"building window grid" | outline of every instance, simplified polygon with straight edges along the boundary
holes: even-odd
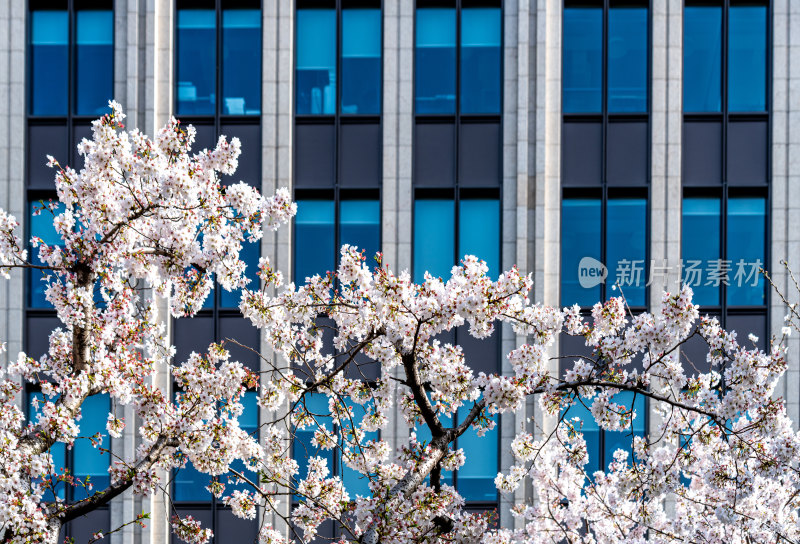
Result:
[[[416,10],[426,7],[455,7],[456,33],[455,38],[456,58],[455,87],[455,111],[451,113],[416,113],[416,79],[419,71],[414,70],[414,80],[415,98],[413,105],[415,124],[454,123],[454,142],[453,165],[454,179],[452,188],[441,188],[417,187],[413,189],[414,201],[425,199],[436,200],[451,200],[454,205],[454,220],[453,231],[455,239],[454,246],[453,263],[457,264],[463,255],[460,255],[459,234],[461,199],[496,199],[502,204],[502,183],[495,187],[461,187],[459,171],[459,143],[462,121],[477,123],[498,122],[502,135],[503,88],[501,82],[500,104],[498,113],[471,113],[465,114],[461,112],[461,56],[462,8],[465,4],[478,7],[499,7],[501,15],[500,20],[501,51],[500,66],[500,81],[503,82],[504,66],[502,55],[504,24],[503,15],[503,2],[499,0],[488,0],[473,2],[466,0],[434,1],[416,0]],[[495,508],[499,505],[496,501],[467,501],[467,507],[478,511]],[[458,471],[454,471],[449,477],[454,487],[458,488]],[[499,439],[497,446],[498,469],[502,452]],[[502,229],[499,228],[498,247],[502,249]],[[501,341],[497,341],[496,357],[499,362]],[[458,343],[458,331],[454,330],[454,341]],[[411,267],[414,271],[414,252],[412,251]],[[412,221],[412,240],[415,240],[415,231]],[[500,252],[498,264],[502,267],[502,252]],[[489,271],[490,275],[499,274],[499,270]],[[498,179],[502,179],[502,171],[497,171]],[[502,152],[502,141],[498,140],[498,145]],[[458,439],[453,446],[458,449]],[[498,416],[498,428],[502,424]],[[415,37],[417,25],[415,16]],[[415,277],[413,281],[423,281]],[[414,149],[418,146],[415,140]],[[502,218],[502,208],[499,217]]]
[[[649,194],[650,176],[650,146],[651,122],[650,117],[652,69],[652,8],[650,0],[564,0],[563,8],[602,8],[602,28],[601,109],[600,113],[578,112],[562,112],[562,136],[564,123],[601,122],[601,178],[597,184],[589,187],[562,187],[562,198],[584,198],[600,200],[600,260],[609,267],[608,278],[612,277],[611,263],[607,263],[607,223],[609,192],[622,197],[638,196],[646,200],[645,225],[645,259],[643,277],[647,280],[650,270],[650,225],[651,215]],[[647,8],[647,23],[646,112],[609,112],[608,95],[609,9],[626,6]],[[648,137],[647,154],[647,176],[639,184],[622,186],[610,185],[608,178],[608,129],[611,122],[642,121],[646,123]],[[599,429],[599,465],[601,469],[612,460],[606,458],[606,431]],[[646,311],[649,305],[650,287],[645,285],[644,299],[645,306],[631,306],[629,310],[636,314]],[[614,295],[606,281],[600,284],[600,300],[605,300]],[[561,346],[562,365],[571,356],[584,358],[585,353],[565,353]],[[645,401],[644,413],[636,416],[644,418],[645,435],[648,422],[649,403]],[[591,317],[591,307],[582,306],[581,313],[584,317]],[[564,247],[562,243],[560,262],[563,262]],[[561,418],[570,415],[567,411],[562,413]],[[561,300],[563,305],[570,301]],[[562,19],[562,36],[564,31]]]
[[[771,99],[772,87],[770,66],[772,61],[772,3],[767,0],[686,0],[684,8],[699,7],[721,7],[721,78],[720,85],[721,97],[720,112],[683,112],[684,123],[695,121],[721,121],[721,148],[720,161],[721,183],[712,183],[706,186],[683,186],[683,198],[708,197],[719,199],[720,205],[720,260],[726,260],[728,255],[728,200],[733,196],[752,196],[763,197],[765,201],[765,268],[770,261],[771,221],[770,223],[772,164],[770,159],[766,161],[766,186],[730,186],[728,178],[728,129],[731,121],[767,121],[767,149],[771,149]],[[730,11],[732,6],[762,6],[766,8],[766,66],[765,111],[751,112],[729,112],[729,41]],[[728,317],[736,315],[756,315],[765,317],[765,332],[770,330],[768,303],[769,297],[765,296],[763,306],[732,306],[728,304],[727,287],[723,282],[720,286],[719,305],[704,306],[705,310],[718,315],[722,326],[727,327]],[[683,250],[686,233],[683,233],[681,246]],[[684,32],[683,39],[685,45],[686,37]],[[764,290],[768,289],[765,281]]]

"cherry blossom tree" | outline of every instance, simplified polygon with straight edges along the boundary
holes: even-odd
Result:
[[[86,166],[79,172],[57,166],[56,185],[63,212],[47,204],[63,244],[51,247],[34,238],[42,265],[29,262],[12,216],[0,214],[0,264],[7,275],[11,268],[38,267],[47,270],[47,295],[63,325],[51,334],[49,352],[38,360],[21,353],[1,378],[0,534],[6,542],[56,542],[60,526],[130,491],[140,494],[167,492],[161,476],[188,463],[214,478],[208,488],[240,517],[254,519],[259,507],[281,516],[283,502],[299,500],[283,528],[261,523],[259,542],[277,544],[312,541],[324,521],[334,521],[345,542],[377,543],[644,542],[799,542],[798,436],[775,389],[787,366],[785,342],[776,338],[764,353],[700,314],[688,288],[664,295],[657,312],[631,315],[620,297],[594,305],[589,318],[577,308],[551,308],[529,302],[532,279],[514,267],[492,280],[483,261],[467,255],[445,280],[428,275],[416,285],[406,271],[396,275],[378,254],[376,267],[355,247],[343,246],[338,270],[294,286],[263,257],[259,265],[260,285],[247,290],[240,245],[289,220],[296,210],[284,189],[267,199],[245,184],[222,186],[217,173],[234,173],[240,143],[221,139],[214,150],[190,154],[195,131],[171,119],[152,142],[137,131],[123,132],[121,108],[112,102],[112,113],[93,123],[94,139],[80,144]],[[514,505],[515,529],[495,527],[489,515],[466,512],[463,498],[441,475],[470,461],[453,443],[471,428],[481,436],[496,425],[496,416],[513,413],[534,398],[553,425],[533,420],[502,448],[511,451],[516,463],[494,481],[503,495],[527,485],[533,500]],[[56,485],[84,485],[55,465],[50,450],[56,443],[74,444],[83,401],[104,392],[119,406],[132,406],[137,418],[129,423],[109,412],[107,434],[117,436],[126,424],[135,425],[140,444],[133,458],[114,458],[110,485],[80,501],[46,500]],[[168,300],[171,316],[191,316],[201,307],[215,280],[224,289],[244,288],[239,309],[261,332],[271,351],[257,376],[232,359],[223,344],[179,362],[157,309],[159,300]],[[569,416],[569,406],[585,404],[601,429],[630,431],[634,420],[645,416],[617,400],[621,391],[648,399],[658,416],[646,438],[629,432],[629,447],[617,450],[610,465],[592,474],[581,422]],[[475,374],[461,347],[439,341],[441,334],[463,325],[480,340],[504,324],[525,341],[508,354],[508,374]],[[312,434],[314,447],[334,453],[369,484],[366,496],[349,489],[323,456],[292,456],[292,439],[300,431]],[[244,391],[256,388],[259,406],[272,416],[253,437],[239,426]],[[26,424],[17,399],[23,379],[40,386],[45,397],[37,420]],[[591,354],[564,360],[565,372],[555,372],[554,347],[561,334],[581,337]],[[695,336],[707,346],[708,373],[683,367],[679,350]],[[206,543],[212,532],[194,519],[175,517],[172,529],[185,542]],[[397,416],[408,428],[410,440],[393,445],[379,433]],[[154,384],[154,373],[167,367],[180,391],[174,397]],[[327,399],[327,409],[314,408],[311,395]],[[365,371],[368,364],[381,368],[377,378]]]

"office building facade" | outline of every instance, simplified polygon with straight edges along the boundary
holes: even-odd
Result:
[[[30,212],[37,201],[54,197],[53,171],[45,167],[45,154],[79,168],[76,146],[113,97],[125,107],[129,122],[151,136],[172,114],[197,128],[197,147],[211,147],[220,135],[240,137],[243,151],[235,177],[269,194],[279,187],[290,187],[300,208],[294,223],[245,248],[244,259],[252,265],[263,255],[294,281],[336,268],[339,246],[346,242],[383,255],[383,262],[420,280],[425,271],[444,276],[463,254],[475,253],[486,261],[492,275],[515,264],[535,278],[531,300],[550,305],[590,304],[623,291],[633,312],[658,308],[662,289],[690,282],[704,311],[719,317],[726,327],[755,333],[763,347],[783,324],[781,301],[756,271],[765,266],[784,293],[792,290],[781,261],[800,267],[800,233],[793,216],[800,208],[800,4],[785,0],[9,0],[0,5],[0,205],[20,219],[26,234],[53,241],[52,224]],[[193,515],[216,532],[216,543],[254,540],[260,521],[281,522],[263,511],[257,521],[240,520],[208,494],[204,477],[188,468],[173,475],[168,496],[126,497],[68,526],[65,535],[83,543],[97,530],[108,531],[148,510],[153,518],[145,530],[130,525],[108,537],[114,544],[168,541],[170,508]],[[467,434],[458,443],[475,462],[444,478],[459,489],[472,509],[498,509],[500,525],[511,526],[510,503],[530,500],[529,489],[501,498],[492,487],[495,474],[513,463],[504,439],[524,427],[553,425],[532,401],[514,416],[505,416],[484,441]],[[35,274],[16,273],[0,286],[0,336],[13,356],[22,349],[36,357],[46,350],[48,332],[59,325]],[[169,323],[179,359],[227,337],[268,356],[257,330],[237,314],[238,295],[216,289],[198,316]],[[462,344],[474,371],[508,372],[504,354],[525,340],[504,328],[482,342],[458,328],[445,339]],[[59,462],[103,485],[109,458],[76,448],[54,452]],[[800,419],[800,345],[791,337],[790,368],[780,388],[794,420]],[[586,428],[596,468],[606,464],[620,436]],[[243,424],[254,430],[270,420],[249,395]],[[105,440],[120,455],[132,455],[137,443],[131,423],[122,438]],[[397,444],[407,439],[408,431],[398,416],[381,436]],[[252,351],[231,345],[232,354],[256,371],[262,363]],[[643,435],[654,421],[640,400],[634,431]],[[565,338],[552,355],[579,355],[586,348]],[[363,484],[332,458],[334,469],[357,493]],[[697,345],[682,350],[687,364],[703,367]],[[165,370],[156,378],[166,391],[175,389]],[[39,392],[29,388],[20,402],[27,406]],[[109,399],[91,398],[101,413]],[[300,433],[297,443],[310,448],[310,438]],[[85,417],[87,429],[104,424]]]

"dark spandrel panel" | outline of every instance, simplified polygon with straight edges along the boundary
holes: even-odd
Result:
[[[27,162],[28,170],[28,187],[34,189],[55,189],[54,178],[57,170],[47,167],[47,155],[51,155],[57,159],[62,166],[68,166],[68,133],[65,125],[59,124],[57,125],[29,125],[28,129],[29,133]]]
[[[769,338],[766,328],[766,315],[740,315],[736,314],[732,315],[728,313],[725,329],[729,331],[737,331],[737,342],[742,346],[748,349],[753,349],[754,345],[748,336],[752,333],[758,338],[755,345],[758,349],[765,350],[769,342]]]
[[[200,522],[202,528],[209,528],[213,530],[213,514],[211,508],[211,500],[206,508],[200,507],[187,507],[175,506],[176,514],[182,518],[189,516]],[[171,544],[184,544],[182,540],[177,537],[172,531],[171,533],[170,540]],[[221,540],[221,542],[225,542],[225,540]]]
[[[70,166],[74,169],[80,171],[84,165],[84,157],[78,154],[78,146],[84,138],[91,140],[92,138],[92,131],[91,122],[85,121],[87,122],[75,122],[73,125],[73,145],[71,151]]]
[[[227,508],[217,508],[217,525],[215,533],[217,543],[229,542],[235,542],[241,544],[255,544],[258,540],[259,525],[257,519],[250,520],[237,517]]]
[[[727,155],[727,173],[728,183],[732,185],[766,185],[767,181],[768,147],[768,124],[766,120],[757,121],[730,121],[728,126]]]
[[[26,352],[30,357],[38,358],[48,351],[49,343],[49,336],[54,329],[64,326],[58,318],[54,316],[29,316],[26,320]]]
[[[309,188],[334,187],[335,130],[333,124],[300,124],[295,126],[295,183],[297,188]]]
[[[201,317],[174,319],[173,324],[174,329],[173,333],[174,343],[176,347],[176,354],[174,360],[175,364],[180,364],[186,361],[191,353],[195,352],[203,354],[207,353],[209,345],[214,341],[214,328],[213,319],[208,316],[199,316]]]
[[[227,136],[229,141],[234,137],[238,137],[241,143],[241,153],[238,159],[238,168],[232,176],[223,176],[223,183],[229,185],[242,181],[257,189],[261,190],[261,127],[257,124],[221,124],[221,134]]]
[[[176,44],[176,86],[175,93],[177,114],[202,115],[214,115],[216,100],[215,92],[216,74],[216,14],[214,9],[183,9],[178,6],[177,13]]]
[[[501,177],[500,157],[501,139],[500,127],[499,123],[481,123],[469,124],[465,123],[460,126],[459,151],[459,186],[464,187],[492,187],[499,186]]]
[[[607,181],[609,185],[644,185],[648,179],[648,126],[646,122],[610,122],[607,131]]]
[[[381,156],[381,135],[380,124],[342,124],[340,131],[340,187],[379,187],[382,179]]]
[[[76,114],[98,116],[108,112],[108,101],[113,98],[113,49],[114,37],[113,10],[78,10],[75,17],[76,30],[75,35],[75,76],[76,94],[74,110]]]
[[[87,543],[92,541],[92,535],[98,532],[102,532],[107,535],[110,530],[110,510],[107,508],[100,508],[76,519],[71,522],[68,527],[68,533],[71,537],[73,542],[78,543]]]
[[[721,163],[722,159],[722,138],[720,121],[686,121],[684,125],[682,154],[683,160],[683,186],[719,185],[722,181]]]
[[[376,381],[380,376],[380,364],[362,353],[358,353],[354,358],[354,364],[351,363],[345,371],[345,377],[349,379],[357,380]],[[340,354],[337,358],[337,365],[347,360],[352,351]],[[351,342],[351,347],[354,347],[357,343]]]
[[[590,361],[594,359],[592,348],[586,345],[586,339],[582,336],[574,336],[562,332],[559,336],[559,351],[561,359],[559,365],[559,373],[562,378],[565,375],[566,371],[573,368],[575,361],[583,357]]]
[[[198,153],[204,150],[212,150],[216,145],[217,140],[215,127],[211,124],[206,124],[194,122],[181,123],[187,127],[191,124],[195,129],[196,133],[194,143],[192,144],[191,153],[194,154]]]
[[[711,367],[707,360],[707,356],[709,352],[709,347],[706,341],[700,335],[694,335],[682,345],[680,349],[680,360],[686,375],[691,376],[700,373],[706,373],[710,371]],[[704,314],[701,307],[701,316]]]
[[[500,334],[497,328],[490,337],[483,339],[479,339],[472,336],[469,332],[469,324],[459,327],[456,331],[456,338],[458,343],[462,348],[467,366],[472,369],[476,376],[480,371],[487,374],[500,373],[499,362],[499,344]]]
[[[600,186],[602,179],[602,124],[598,122],[564,122],[563,126],[562,165],[562,186]]]
[[[31,5],[30,40],[30,110],[32,115],[67,115],[68,90],[69,20],[65,4],[62,10],[38,10]]]
[[[453,187],[455,180],[455,132],[453,123],[418,123],[415,128],[414,187]]]
[[[245,366],[254,371],[260,370],[260,359],[258,355],[260,351],[260,338],[259,331],[247,318],[236,316],[220,317],[219,323],[220,329],[219,333],[220,341],[224,341],[225,348],[230,352],[230,359],[241,362]],[[237,345],[237,342],[243,346]]]
[[[321,332],[323,345],[321,352],[327,359],[334,355],[334,338],[336,333],[335,328],[335,323],[331,318],[319,316],[315,322],[318,332]],[[309,360],[307,363],[304,359],[294,364],[295,372],[303,381],[307,381],[313,379],[314,368],[315,362]]]

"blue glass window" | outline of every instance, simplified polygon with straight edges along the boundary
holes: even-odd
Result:
[[[77,115],[101,115],[107,112],[109,100],[113,98],[113,14],[112,10],[94,11],[77,11],[76,18],[76,111]]]
[[[416,199],[415,203],[414,216],[414,266],[413,278],[415,282],[423,282],[425,270],[435,277],[449,278],[454,264],[455,244],[454,228],[455,218],[455,205],[453,199]]]
[[[240,428],[247,432],[256,439],[258,439],[259,419],[259,408],[257,404],[257,393],[254,391],[246,391],[241,400],[244,409],[238,420]],[[236,460],[230,465],[233,469],[247,477],[251,482],[257,482],[257,476],[253,471],[249,469],[247,463],[240,460]],[[231,476],[229,480],[223,479],[222,482],[226,484],[226,493],[235,489],[246,490],[252,490],[251,486],[244,482],[240,482],[236,481],[235,477]]]
[[[647,9],[636,7],[612,7],[609,11],[608,32],[608,112],[647,112],[647,77],[648,71],[647,38],[648,34]]]
[[[332,471],[334,467],[334,450],[326,450],[315,447],[312,443],[312,439],[317,428],[323,425],[332,433],[334,428],[332,419],[330,415],[328,397],[321,393],[306,394],[297,405],[297,410],[302,410],[304,402],[305,408],[313,417],[316,422],[311,424],[303,429],[298,428],[295,432],[293,443],[293,456],[299,467],[299,474],[295,477],[298,482],[306,478],[308,471],[308,458],[317,456],[327,460],[327,465]]]
[[[29,207],[29,221],[31,237],[39,237],[46,245],[57,246],[63,245],[63,241],[56,231],[53,225],[53,218],[64,211],[64,205],[59,203],[54,213],[46,210],[34,216],[34,209],[41,209],[42,205],[38,202],[30,202]],[[31,308],[51,308],[50,304],[45,297],[45,290],[47,285],[42,276],[49,272],[31,269],[29,277],[30,281],[29,302]],[[39,248],[30,247],[30,262],[35,265],[44,265],[39,259]]]
[[[501,8],[464,8],[461,12],[461,67],[460,108],[462,113],[500,113],[500,102],[502,77],[501,72]]]
[[[95,492],[106,488],[110,483],[108,471],[110,454],[102,451],[93,445],[89,438],[99,432],[102,436],[101,448],[110,449],[110,441],[106,429],[107,418],[110,408],[110,399],[106,393],[87,397],[81,408],[81,419],[79,423],[79,438],[75,442],[73,448],[73,473],[83,482],[89,481],[93,486],[92,491],[82,487],[75,487],[76,498],[81,499]]]
[[[604,431],[604,469],[613,461],[613,454],[619,449],[627,451],[629,455],[628,460],[632,460],[633,454],[633,436],[640,436],[645,436],[646,432],[646,401],[644,396],[640,395],[634,396],[633,392],[623,391],[616,394],[611,400],[615,403],[624,406],[627,410],[633,406],[635,417],[632,421],[631,428],[627,428],[622,431]]]
[[[602,96],[603,12],[601,8],[565,8],[564,12],[563,83],[563,113],[589,113],[600,112],[602,107]]]
[[[456,72],[456,11],[451,8],[418,8],[416,14],[415,84],[415,109],[417,114],[455,114]]]
[[[607,201],[606,232],[606,264],[608,268],[609,280],[605,283],[610,286],[618,282],[630,306],[646,306],[645,285],[647,281],[645,262],[646,258],[646,198],[612,198]],[[619,296],[620,292],[607,289],[606,297]]]
[[[718,6],[687,6],[684,11],[683,100],[683,109],[687,112],[719,112],[721,108],[721,86],[722,8]]]
[[[229,115],[260,115],[261,108],[261,11],[257,9],[224,9],[222,13],[222,85],[221,90],[223,99],[222,112]]]
[[[67,11],[38,11],[32,11],[31,20],[31,114],[36,115],[66,115],[68,111],[68,86],[69,24]]]
[[[341,458],[341,451],[337,449],[337,456],[340,467],[342,480],[352,500],[354,500],[356,495],[365,496],[371,496],[371,492],[369,488],[369,478],[365,475],[345,465]],[[370,403],[362,406],[347,399],[345,401],[347,406],[353,410],[353,423],[357,429],[367,411],[366,408]],[[376,431],[365,434],[362,444],[379,438],[379,433]],[[345,435],[349,436],[353,427],[351,423],[345,421],[344,428],[340,430]],[[354,452],[357,456],[359,452]]]
[[[381,102],[381,9],[344,9],[342,10],[341,109],[341,114],[379,114]]]
[[[336,96],[336,11],[332,9],[299,9],[296,16],[297,32],[296,83],[296,114],[335,114]]]
[[[463,448],[466,458],[466,463],[457,472],[457,489],[466,501],[497,501],[497,490],[493,483],[498,471],[498,428],[497,424],[494,429],[485,433],[484,437],[479,437],[476,430],[471,427],[457,440],[457,448]],[[460,409],[459,415],[467,414],[468,410]]]
[[[730,111],[740,111],[757,112],[766,110],[767,38],[767,6],[731,6],[729,12],[728,96]]]
[[[62,499],[65,499],[65,484],[56,482],[55,477],[63,472],[66,467],[66,445],[61,442],[56,442],[49,450],[53,459],[54,471],[51,480],[51,484],[55,490],[55,495]],[[28,392],[28,404],[29,408],[28,421],[36,423],[38,416],[41,412],[42,403],[44,400],[44,395],[40,392]],[[52,491],[47,491],[44,496],[44,500],[49,501],[54,501],[55,497]]]
[[[732,197],[728,199],[727,220],[727,259],[731,261],[731,267],[729,280],[730,284],[727,289],[727,303],[732,306],[754,306],[766,304],[763,276],[758,272],[758,268],[766,268],[765,242],[766,214],[765,199],[760,197]]]
[[[179,9],[177,15],[177,114],[214,114],[216,101],[216,14],[214,9]]]
[[[682,222],[682,260],[683,264],[682,281],[693,289],[694,293],[693,301],[698,304],[714,306],[720,304],[719,286],[712,285],[705,285],[707,281],[707,269],[710,261],[721,259],[720,228],[720,202],[719,198],[693,197],[683,199]]]
[[[335,269],[335,260],[336,254],[334,220],[334,202],[330,200],[297,200],[298,210],[295,220],[295,242],[294,246],[295,268],[294,279],[297,284],[305,283],[305,278],[310,277],[316,274],[323,275]]]
[[[588,462],[584,467],[585,472],[590,476],[601,469],[602,458],[601,460],[602,450],[600,440],[600,429],[590,411],[592,400],[583,398],[577,398],[575,404],[568,409],[564,415],[564,420],[575,426],[575,429],[581,431],[587,446],[588,458]],[[579,418],[579,422],[571,421],[575,417]]]
[[[376,200],[343,200],[340,204],[340,229],[341,245],[347,244],[355,246],[364,251],[367,265],[371,267],[377,264],[374,260],[375,254],[381,249],[380,236],[380,203]]]
[[[469,254],[474,255],[485,261],[489,269],[489,275],[494,278],[498,277],[500,272],[500,203],[498,199],[461,199],[460,203],[459,224],[459,257]]]
[[[240,259],[246,263],[245,276],[251,280],[247,287],[250,290],[258,290],[260,281],[257,275],[260,255],[260,242],[249,242],[245,241],[242,245],[242,249],[240,253]],[[232,291],[227,291],[221,288],[220,293],[220,306],[226,308],[238,308],[241,298],[241,289],[237,289]],[[206,301],[207,305],[212,298],[211,294]]]
[[[421,444],[429,444],[432,439],[432,435],[428,426],[424,422],[417,425],[416,430],[417,442]],[[453,471],[442,470],[440,480],[441,484],[453,485]],[[439,419],[444,427],[450,427],[453,425],[452,418],[450,417],[439,414]],[[430,486],[430,475],[424,481]]]
[[[599,265],[601,245],[601,199],[592,199],[564,198],[562,202],[561,233],[561,305],[572,305],[576,303],[582,306],[591,306],[601,298],[601,281],[602,271]],[[582,288],[581,283],[588,286]]]

